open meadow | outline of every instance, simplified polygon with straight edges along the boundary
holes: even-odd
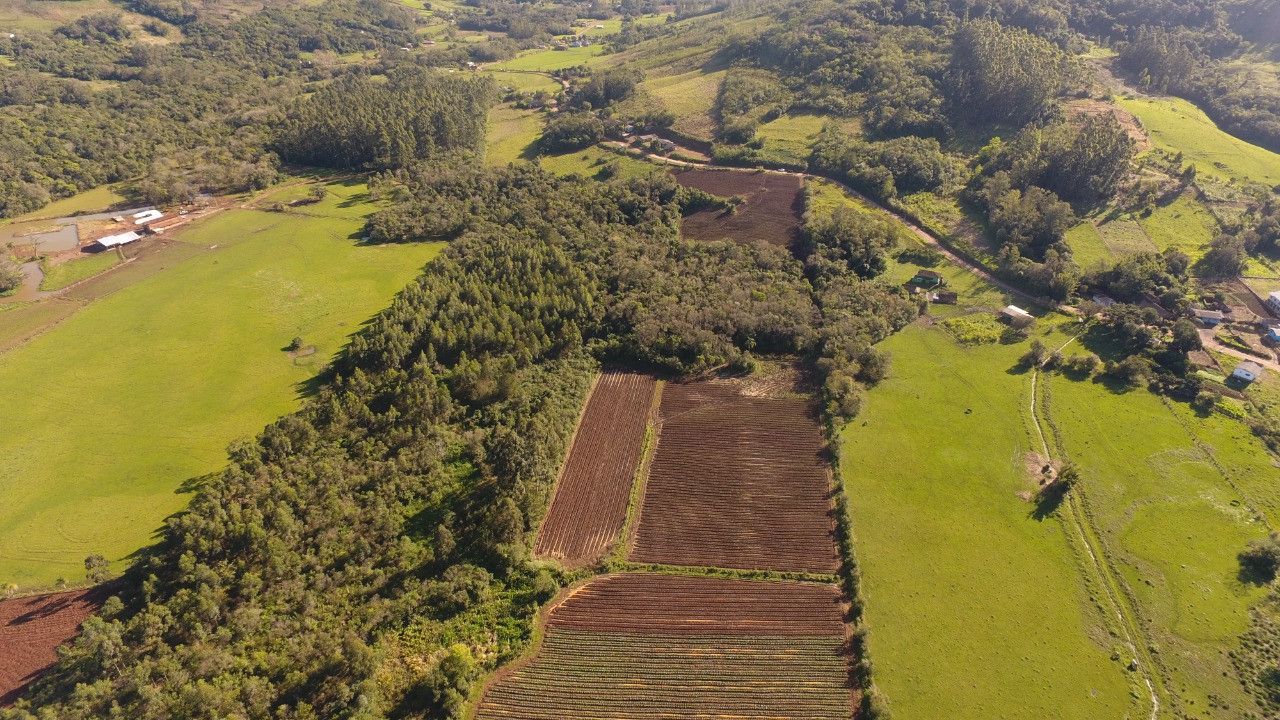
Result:
[[[0,495],[0,582],[30,587],[84,579],[83,558],[99,552],[116,564],[150,542],[166,516],[183,508],[199,478],[222,467],[228,442],[257,433],[263,425],[297,407],[302,384],[439,251],[440,245],[363,246],[356,240],[370,206],[361,183],[334,184],[324,202],[305,207],[306,215],[229,209],[175,236],[174,249],[140,259],[76,288],[95,295],[77,304],[60,299],[42,302],[73,310],[49,329],[0,355],[0,392],[10,399],[0,440]],[[20,308],[0,314],[0,324],[11,315],[32,324],[50,314]],[[303,339],[298,352],[284,351],[294,337]]]
[[[1115,648],[1097,609],[1092,605],[1062,525],[1050,517],[1035,517],[1035,506],[1019,496],[1036,487],[1027,460],[1036,447],[1029,413],[1030,381],[1026,374],[1012,371],[1026,345],[963,345],[946,329],[916,324],[881,344],[893,360],[890,377],[869,393],[862,414],[842,433],[841,464],[852,516],[877,683],[897,718],[1119,718],[1136,708],[1123,664],[1110,658]]]
[[[1134,599],[1138,615],[1172,682],[1168,684],[1185,718],[1247,718],[1251,703],[1233,672],[1227,651],[1235,649],[1249,622],[1249,608],[1267,595],[1267,587],[1242,579],[1236,555],[1251,540],[1265,536],[1280,510],[1274,462],[1242,423],[1219,414],[1200,416],[1184,403],[1175,403],[1140,388],[1124,392],[1107,383],[1055,375],[1045,384],[1045,407],[1064,455],[1079,467],[1082,477],[1080,498]]]

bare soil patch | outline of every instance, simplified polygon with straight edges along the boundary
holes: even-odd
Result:
[[[631,373],[609,372],[601,376],[591,394],[561,474],[553,500],[539,534],[535,548],[537,556],[557,559],[569,567],[581,567],[599,560],[618,536],[625,521],[630,493],[641,458],[645,434],[656,385],[652,377]]]
[[[0,707],[13,704],[31,683],[56,660],[56,648],[76,636],[83,621],[99,608],[110,593],[101,587],[90,589],[11,599],[0,601]]]
[[[802,178],[798,175],[763,172],[719,170],[684,169],[672,171],[678,182],[685,186],[699,189],[723,197],[740,196],[746,201],[732,212],[705,210],[685,216],[681,227],[683,235],[696,240],[730,240],[746,243],[758,241],[790,248],[798,241],[803,212]]]
[[[830,474],[823,437],[810,400],[802,395],[760,393],[768,384],[735,380],[713,380],[664,386],[659,411],[659,438],[649,474],[631,558],[636,562],[784,571],[834,572],[840,567],[834,539],[834,507]]]

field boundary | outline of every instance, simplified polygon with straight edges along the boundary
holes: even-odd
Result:
[[[640,520],[649,473],[661,431],[661,418],[659,410],[662,396],[667,384],[665,380],[658,379],[655,384],[655,388],[648,411],[645,434],[641,451],[641,459],[636,471],[628,501],[628,505],[624,522],[611,550],[605,556],[605,562],[609,565],[625,566],[635,541],[635,534]]]

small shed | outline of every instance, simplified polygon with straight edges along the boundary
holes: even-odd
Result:
[[[127,244],[136,241],[142,237],[136,230],[127,232],[98,238],[95,242],[103,248],[111,248]]]
[[[1095,293],[1092,297],[1093,302],[1102,308],[1108,308],[1116,304],[1116,300],[1105,294],[1101,293]]]
[[[1232,378],[1240,380],[1246,383],[1252,383],[1263,373],[1264,369],[1262,365],[1253,361],[1247,360],[1238,364],[1232,373]]]
[[[1264,340],[1273,343],[1280,343],[1280,325],[1270,325],[1267,330],[1264,336]]]
[[[1200,309],[1198,308],[1191,311],[1196,320],[1207,327],[1214,327],[1220,324],[1224,320],[1225,316],[1222,312],[1216,310]]]
[[[958,293],[953,291],[945,290],[939,290],[933,294],[932,300],[937,303],[954,305],[958,303]]]
[[[934,288],[942,286],[944,282],[943,276],[938,272],[926,269],[921,269],[913,276],[909,282],[910,284],[925,288]]]
[[[1272,312],[1280,313],[1280,291],[1273,291],[1269,293],[1266,303]]]
[[[1029,325],[1034,321],[1034,317],[1029,313],[1023,309],[1013,305],[1008,305],[1000,311],[1000,316],[1011,325],[1015,327],[1023,327]]]

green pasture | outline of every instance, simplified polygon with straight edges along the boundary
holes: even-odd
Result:
[[[103,251],[54,265],[46,267],[44,277],[40,285],[40,289],[46,291],[58,290],[98,274],[114,266],[121,261],[116,251]]]
[[[254,435],[267,423],[298,406],[302,384],[439,251],[440,245],[361,246],[356,239],[371,205],[363,198],[363,185],[336,185],[324,202],[306,208],[308,215],[231,209],[177,234],[176,254],[155,253],[151,274],[125,273],[143,260],[88,285],[131,282],[92,301],[52,328],[0,356],[0,392],[7,398],[4,431],[0,436],[0,497],[0,582],[28,587],[83,580],[83,558],[92,553],[106,554],[117,571],[130,554],[153,541],[165,517],[185,507],[193,481],[222,467],[228,442]],[[297,335],[315,352],[294,358],[282,349]],[[23,314],[27,307],[0,315]]]
[[[1147,235],[1160,251],[1176,248],[1194,259],[1202,257],[1207,251],[1208,245],[1221,230],[1216,219],[1203,205],[1190,196],[1182,195],[1170,203],[1156,206],[1150,215],[1140,220]]]
[[[1097,228],[1092,222],[1084,221],[1071,228],[1065,235],[1065,239],[1072,251],[1074,261],[1083,268],[1090,269],[1113,260],[1112,252],[1107,246]]]
[[[643,177],[655,172],[662,173],[667,172],[664,167],[634,157],[613,152],[601,147],[590,147],[583,150],[557,155],[549,155],[539,156],[538,161],[540,166],[558,175],[578,174],[587,177],[595,177],[608,163],[617,163],[620,177]]]
[[[499,71],[488,71],[499,87],[508,87],[521,92],[532,92],[543,91],[554,95],[562,89],[560,83],[547,75],[531,72]]]
[[[1251,703],[1236,680],[1228,654],[1248,625],[1248,608],[1267,594],[1266,588],[1240,580],[1236,555],[1249,541],[1267,533],[1266,517],[1276,519],[1280,501],[1273,461],[1243,423],[1218,414],[1200,418],[1186,404],[1169,402],[1143,389],[1125,392],[1106,383],[1051,376],[1047,381],[1046,407],[1066,456],[1078,465],[1083,477],[1080,497],[1112,560],[1136,601],[1136,609],[1151,645],[1170,675],[1169,690],[1173,692],[1185,717],[1246,718]]]
[[[833,118],[813,113],[796,113],[783,115],[758,127],[756,135],[764,141],[759,154],[765,160],[803,166],[807,164],[816,137],[827,123],[833,122],[854,135],[861,133],[858,121],[839,118]]]
[[[502,104],[490,109],[488,117],[485,158],[488,164],[502,166],[520,159],[529,159],[536,150],[535,144],[542,133],[545,116],[538,110],[522,110]]]
[[[126,201],[116,185],[104,185],[53,202],[35,211],[7,220],[0,220],[0,224],[9,223],[17,223],[40,219],[59,218],[84,213],[102,211]]]
[[[890,377],[869,392],[861,414],[842,432],[841,463],[860,566],[875,679],[897,720],[1136,717],[1141,702],[1111,638],[1088,592],[1062,523],[1051,516],[1038,520],[1028,498],[1035,487],[1025,455],[1038,447],[1030,415],[1030,375],[1013,369],[1028,343],[962,346],[943,329],[916,324],[880,344],[892,358]]]
[[[494,70],[528,70],[548,72],[585,64],[592,65],[594,59],[604,53],[605,47],[599,43],[577,48],[534,50],[522,53],[514,58],[488,66]]]
[[[1269,186],[1280,184],[1280,155],[1249,143],[1219,129],[1207,115],[1192,103],[1176,98],[1135,98],[1119,97],[1114,100],[1120,107],[1136,116],[1156,145],[1172,152],[1182,152],[1187,161],[1195,165],[1198,171],[1234,180],[1259,182]]]
[[[711,140],[717,128],[712,114],[714,105],[725,70],[709,72],[700,69],[695,71],[649,78],[641,85],[668,110],[677,117],[672,129],[695,138]]]

